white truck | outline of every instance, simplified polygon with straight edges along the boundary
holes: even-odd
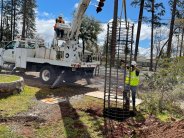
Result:
[[[62,40],[58,39],[55,34],[52,48],[47,48],[39,44],[38,41],[28,40],[24,40],[18,39],[11,42],[3,48],[0,48],[0,69],[8,69],[15,70],[22,69],[26,71],[33,71],[40,72],[40,78],[42,82],[51,85],[54,87],[59,81],[68,82],[74,82],[79,79],[84,78],[89,82],[89,79],[93,77],[93,73],[95,68],[99,65],[99,61],[90,61],[86,62],[83,58],[82,49],[81,45],[79,44],[78,35],[80,34],[79,30],[82,22],[82,18],[91,0],[81,0],[72,23],[71,26],[67,24],[61,25],[61,26],[65,33],[65,35]],[[59,43],[61,44],[59,47]],[[62,41],[62,43],[59,42]]]

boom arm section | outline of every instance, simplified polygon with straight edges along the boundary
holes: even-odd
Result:
[[[74,16],[74,20],[73,20],[71,28],[71,32],[69,36],[70,41],[72,39],[73,39],[77,40],[78,38],[78,36],[80,32],[80,27],[82,22],[82,18],[85,12],[88,7],[91,0],[81,0]]]

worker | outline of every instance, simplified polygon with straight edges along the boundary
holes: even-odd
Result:
[[[140,70],[141,69],[137,68],[137,63],[134,61],[131,62],[131,67],[127,66],[126,65],[126,70],[125,85],[125,92],[124,90],[126,97],[127,95],[126,91],[127,92],[129,92],[129,90],[131,90],[132,98],[132,103],[134,113],[136,110],[135,104],[136,102],[136,96],[137,88],[139,84],[139,78]]]
[[[57,37],[61,36],[60,35],[60,29],[58,27],[58,19],[56,19],[55,22],[54,29],[56,33]]]
[[[63,16],[59,16],[58,19],[58,23],[63,24],[65,24],[65,22],[62,17]],[[64,34],[64,30],[62,29],[60,29],[61,38],[62,38]]]
[[[60,29],[60,24],[64,24],[65,22],[62,17],[63,16],[59,16],[57,20],[56,18],[56,22],[54,26],[54,30],[56,31],[57,37],[61,37],[62,38],[64,34],[64,31],[61,27]]]

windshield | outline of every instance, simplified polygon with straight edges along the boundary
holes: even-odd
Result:
[[[11,42],[7,45],[6,45],[5,49],[14,49],[16,42],[17,41],[13,41]]]

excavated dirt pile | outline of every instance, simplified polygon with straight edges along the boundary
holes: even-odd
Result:
[[[146,137],[153,138],[159,138],[163,137],[168,138],[184,138],[184,120],[179,120],[181,121],[177,121],[172,123],[167,123],[163,124],[157,121],[153,121],[152,123],[152,121],[147,124],[143,125],[143,127],[141,127],[140,132],[140,136],[143,137],[148,138]]]
[[[184,120],[177,121],[170,123],[165,123],[161,122],[157,119],[154,117],[150,117],[143,121],[136,121],[132,119],[133,118],[123,121],[125,122],[120,122],[108,121],[106,122],[107,124],[104,132],[109,135],[106,137],[110,138],[129,137],[149,138],[184,138]]]

